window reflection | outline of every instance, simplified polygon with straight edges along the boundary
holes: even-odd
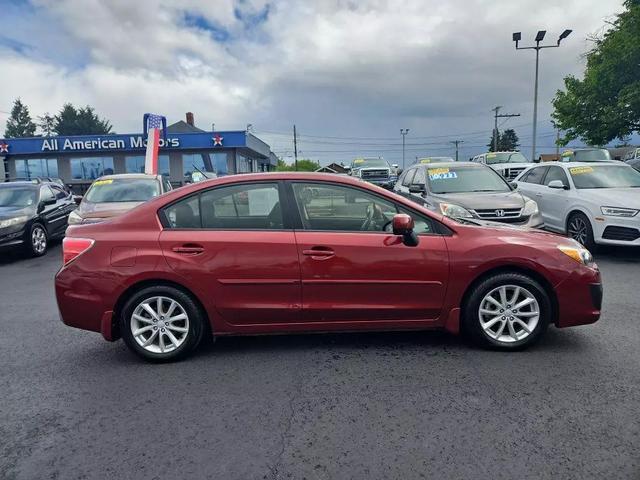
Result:
[[[70,159],[72,179],[77,180],[93,180],[104,175],[110,175],[114,173],[113,157],[86,157],[84,158],[74,158]]]
[[[145,161],[145,156],[125,156],[125,173],[144,173]],[[159,155],[158,160],[159,174],[166,176],[170,176],[170,166],[169,155]]]

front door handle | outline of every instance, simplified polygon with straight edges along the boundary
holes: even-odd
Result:
[[[536,193],[535,196],[538,197],[542,197],[543,196],[542,193]]]
[[[317,246],[310,249],[305,249],[302,251],[303,255],[310,256],[316,259],[326,259],[335,256],[334,250],[328,247]]]
[[[185,245],[176,246],[172,248],[173,252],[185,255],[197,255],[204,252],[204,247],[200,245],[196,244],[183,244]]]

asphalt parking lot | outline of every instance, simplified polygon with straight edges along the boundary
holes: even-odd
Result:
[[[0,257],[0,334],[2,349],[0,376],[0,479],[191,479],[564,478],[640,478],[640,297],[639,292],[640,250],[608,250],[596,255],[605,279],[604,315],[596,325],[564,330],[550,329],[538,347],[514,354],[478,350],[458,338],[439,332],[379,334],[304,335],[275,337],[226,338],[206,347],[182,363],[162,365],[145,364],[126,349],[122,342],[105,343],[99,335],[69,328],[59,322],[53,289],[53,277],[62,260],[58,244],[45,257],[31,260],[4,254]]]

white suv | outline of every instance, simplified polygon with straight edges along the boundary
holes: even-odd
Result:
[[[621,162],[553,162],[534,166],[521,174],[514,182],[521,193],[537,201],[546,229],[569,235],[591,250],[598,244],[629,245],[640,246],[640,172]]]
[[[506,180],[513,180],[523,171],[533,164],[520,152],[489,152],[473,157],[472,161],[488,165],[502,175]]]

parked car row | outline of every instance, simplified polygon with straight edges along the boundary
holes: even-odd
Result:
[[[74,197],[61,180],[50,178],[37,178],[33,180],[10,181],[0,184],[0,249],[21,248],[29,256],[41,256],[47,252],[50,241],[64,237],[68,225],[100,222],[121,214],[154,197],[171,190],[171,185],[167,179],[159,175],[134,174],[105,175],[94,182],[83,197]]]

